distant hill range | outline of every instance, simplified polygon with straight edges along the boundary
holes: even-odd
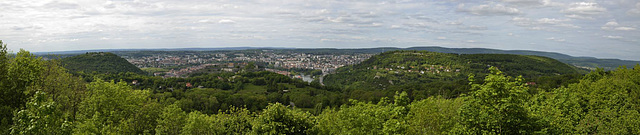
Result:
[[[145,72],[130,63],[125,59],[118,56],[112,53],[104,52],[89,52],[84,54],[63,58],[62,58],[61,62],[64,67],[72,72],[79,73],[77,72],[92,73],[94,72],[99,73],[116,73],[131,72],[140,74],[144,74]]]
[[[281,48],[259,47],[228,47],[226,48],[186,48],[164,49],[113,49],[91,50],[72,51],[50,52],[37,52],[34,54],[41,55],[52,54],[63,55],[60,57],[66,57],[79,54],[82,54],[86,52],[120,52],[143,51],[211,51],[234,50],[253,50],[257,49],[276,50],[297,52],[322,54],[351,53],[380,53],[388,51],[401,50],[420,50],[444,53],[467,54],[506,54],[529,55],[543,56],[555,59],[568,64],[587,69],[603,68],[606,70],[612,70],[621,66],[634,67],[635,65],[640,63],[640,61],[636,61],[615,59],[602,59],[591,57],[576,57],[560,53],[536,51],[520,50],[504,50],[481,48],[455,48],[433,47],[421,47],[399,48],[390,47],[376,48],[348,49],[322,48]]]

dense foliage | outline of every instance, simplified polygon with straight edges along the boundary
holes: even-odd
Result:
[[[467,83],[467,76],[471,74],[475,74],[479,76],[484,76],[489,73],[486,69],[491,66],[494,66],[501,69],[508,75],[521,75],[531,82],[539,81],[536,78],[555,78],[559,75],[564,75],[570,79],[579,78],[576,76],[580,73],[576,68],[553,59],[536,56],[528,56],[504,54],[464,54],[460,55],[422,51],[391,51],[374,56],[367,60],[357,65],[347,66],[337,69],[337,73],[328,75],[324,79],[324,84],[328,86],[341,87],[351,94],[350,98],[369,101],[375,101],[382,97],[390,97],[394,91],[407,91],[411,99],[424,99],[430,96],[440,95],[446,97],[456,97],[460,94],[468,92],[470,87]],[[559,82],[553,82],[541,80],[541,85],[545,88],[557,88]]]
[[[640,95],[640,64],[633,69],[622,67],[612,71],[597,70],[583,76],[574,83],[559,83],[559,88],[543,88],[535,89],[524,81],[523,77],[511,77],[494,67],[490,67],[481,80],[472,75],[467,77],[468,93],[455,98],[448,98],[441,96],[432,96],[421,99],[412,99],[408,91],[394,91],[391,97],[383,97],[376,102],[352,100],[339,106],[325,106],[312,103],[325,103],[324,99],[310,102],[314,109],[302,108],[286,102],[276,100],[268,101],[270,96],[277,97],[298,91],[310,94],[290,95],[290,100],[294,100],[294,96],[309,99],[317,98],[322,93],[340,92],[326,90],[322,87],[316,88],[309,84],[295,87],[295,80],[265,72],[256,72],[202,75],[201,77],[212,76],[221,76],[222,82],[250,84],[234,92],[235,86],[227,90],[216,88],[188,88],[181,91],[164,89],[146,88],[145,84],[135,85],[124,80],[128,77],[136,77],[141,75],[122,73],[122,81],[114,80],[103,81],[114,74],[106,74],[90,76],[95,78],[85,79],[71,75],[56,61],[44,61],[23,50],[14,55],[7,54],[4,44],[0,49],[0,75],[2,126],[0,126],[0,134],[640,134]],[[224,109],[215,107],[225,103],[241,102],[262,105],[254,111],[248,107],[231,105]],[[176,77],[175,82],[163,80],[149,85],[172,86],[164,83],[180,83]],[[232,100],[228,101],[221,98],[236,99],[255,96],[254,100]],[[267,85],[275,86],[275,91],[268,91]],[[295,88],[318,89],[311,95],[312,90],[292,89]],[[242,93],[251,93],[249,88],[254,88],[256,93],[243,95]],[[246,79],[246,81],[234,80],[234,76]],[[190,107],[185,105],[196,105],[202,108]],[[291,88],[285,93],[281,88]],[[261,94],[266,96],[266,100],[262,100]],[[228,93],[219,97],[214,95]]]
[[[518,77],[513,79],[509,77],[505,77],[501,71],[494,67],[490,67],[492,74],[486,77],[483,84],[472,84],[472,91],[468,96],[460,97],[464,99],[464,103],[460,110],[460,120],[454,132],[457,134],[521,134],[533,133],[539,130],[535,122],[529,115],[524,104],[530,97],[528,90],[522,81],[522,77]],[[472,75],[470,79],[474,79]]]
[[[139,74],[144,74],[146,73],[130,63],[125,59],[118,56],[112,53],[98,52],[85,53],[87,54],[68,57],[62,59],[62,63],[65,68],[72,72],[97,73],[118,73],[131,72]]]
[[[154,77],[143,75],[130,73],[110,74],[84,75],[85,78],[99,78],[129,84],[134,89],[144,89],[152,92],[151,96],[164,104],[171,104],[175,102],[181,109],[190,112],[196,110],[206,114],[213,114],[219,111],[225,111],[237,107],[244,107],[253,112],[259,111],[263,109],[270,103],[282,103],[300,108],[311,109],[332,106],[339,106],[347,100],[339,90],[334,90],[326,88],[316,83],[308,83],[298,79],[293,79],[287,76],[271,72],[263,71],[257,72],[242,72],[236,73],[228,72],[191,75],[191,77],[183,78],[170,78]],[[95,79],[87,79],[85,80],[92,83]]]

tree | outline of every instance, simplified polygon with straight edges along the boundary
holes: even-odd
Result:
[[[414,102],[409,105],[410,111],[407,117],[407,122],[409,126],[407,134],[445,134],[452,130],[459,118],[457,113],[463,102],[461,98],[451,99],[445,99],[441,97],[429,97],[429,98],[422,100]]]
[[[215,121],[216,121],[215,126],[220,127],[224,127],[223,133],[221,134],[229,134],[238,135],[249,134],[251,131],[252,126],[251,121],[252,123],[254,119],[252,116],[251,112],[245,108],[231,107],[230,109],[224,112],[219,112],[218,114],[211,116]]]
[[[502,74],[502,72],[495,67],[490,67],[491,74],[486,76],[483,84],[472,84],[472,92],[467,96],[463,97],[465,100],[460,112],[461,121],[456,126],[455,134],[531,134],[539,130],[535,124],[535,120],[530,117],[527,108],[526,110],[524,104],[530,97],[527,86],[522,81],[522,77],[518,77],[513,79]],[[473,82],[473,76],[470,76],[470,82]]]
[[[11,134],[29,135],[34,134],[70,134],[72,129],[71,122],[64,119],[63,114],[56,103],[48,97],[45,92],[38,91],[26,104],[26,108],[16,113],[15,117],[13,117],[14,121],[11,130]]]
[[[14,108],[11,103],[11,102],[8,97],[13,96],[14,92],[10,88],[9,76],[8,75],[9,58],[6,46],[7,45],[2,43],[2,40],[0,40],[0,88],[3,88],[0,92],[0,96],[4,98],[1,98],[0,99],[0,134],[8,134],[9,132],[9,128],[11,124],[12,120],[12,114],[14,110]]]
[[[400,92],[396,92],[396,94],[394,96],[394,104],[396,104],[398,106],[405,106],[409,105],[410,101],[410,100],[407,93],[403,91],[404,92],[398,93]]]
[[[535,115],[541,118],[541,123],[550,123],[547,130],[555,134],[640,134],[640,93],[640,65],[632,69],[621,67],[614,71],[606,72],[601,69],[592,72],[584,76],[579,83],[569,85],[568,87],[555,89],[554,91],[537,96],[533,101],[531,107]]]
[[[124,82],[114,83],[113,81],[109,82],[105,82],[100,79],[96,79],[95,81],[87,85],[88,93],[81,103],[78,118],[78,123],[74,131],[75,134],[133,134],[152,133],[156,126],[155,122],[157,119],[158,112],[153,110],[161,110],[154,101],[148,99],[150,92],[146,90],[132,90],[130,86]]]
[[[398,104],[391,104],[387,98],[383,98],[376,104],[360,102],[351,99],[351,104],[341,106],[340,110],[326,109],[317,118],[316,130],[321,134],[406,134],[407,125],[405,118],[407,114],[405,106],[398,106]],[[409,100],[407,99],[398,98],[398,101]],[[398,97],[403,97],[402,94],[395,96]],[[398,102],[397,103],[402,104],[402,102]]]
[[[181,134],[186,135],[214,134],[229,134],[236,135],[249,134],[251,131],[251,123],[253,120],[250,113],[247,109],[242,109],[234,107],[224,112],[220,112],[214,115],[208,116],[197,111],[192,112],[188,114],[185,126],[181,129]]]
[[[156,130],[156,134],[161,135],[175,135],[180,134],[180,132],[185,124],[187,115],[183,110],[179,108],[177,104],[173,104],[164,108],[158,120],[158,124],[155,129]]]
[[[80,77],[76,77],[69,73],[68,73],[66,69],[61,66],[59,60],[50,60],[42,62],[43,69],[39,77],[40,81],[36,82],[33,89],[47,93],[51,99],[59,105],[58,109],[60,109],[67,116],[71,118],[70,120],[74,121],[78,110],[78,106],[80,103],[85,91],[86,87],[85,88],[86,83]]]
[[[187,115],[187,120],[185,125],[182,129],[181,131],[181,135],[204,135],[221,134],[223,130],[224,127],[218,127],[214,126],[214,120],[210,117],[205,114],[203,114],[198,111],[193,111]]]
[[[41,59],[37,57],[29,52],[21,49],[16,55],[16,57],[11,60],[9,65],[8,72],[10,86],[9,92],[12,93],[6,96],[13,96],[11,97],[3,97],[9,99],[5,100],[10,103],[15,107],[23,105],[26,101],[29,96],[28,93],[34,93],[36,89],[29,89],[33,86],[38,82],[40,82],[40,75],[43,69]]]
[[[271,134],[269,135],[278,134],[314,134],[312,129],[314,125],[314,117],[310,113],[299,110],[293,110],[289,109],[285,106],[279,103],[269,104],[255,120],[253,125],[253,129],[254,133],[259,134]]]
[[[8,134],[10,125],[11,126],[13,113],[24,106],[29,97],[30,93],[34,93],[34,86],[36,82],[39,82],[39,78],[42,68],[41,64],[42,62],[40,58],[36,58],[36,56],[27,51],[21,49],[12,59],[7,53],[5,44],[4,46],[0,41],[0,88],[2,88],[0,92],[0,116],[0,134]]]

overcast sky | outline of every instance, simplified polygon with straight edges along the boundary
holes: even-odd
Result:
[[[436,46],[460,48],[472,47],[517,50],[532,50],[556,52],[577,56],[592,56],[602,58],[615,58],[640,61],[640,0],[436,0],[368,0],[364,1],[346,0],[261,0],[257,1],[245,0],[221,0],[217,1],[201,0],[83,0],[74,1],[54,0],[0,0],[0,39],[7,43],[9,49],[15,52],[21,48],[34,52],[97,49],[210,47],[238,47],[242,46],[261,47],[337,48],[403,47],[422,46]]]

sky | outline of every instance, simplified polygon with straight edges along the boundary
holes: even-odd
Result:
[[[453,48],[487,48],[511,50],[529,50],[557,52],[575,56],[589,56],[601,58],[614,58],[640,61],[640,0],[440,0],[247,0],[76,0],[0,0],[0,40],[7,44],[10,50],[16,52],[21,49],[36,52],[101,49],[160,48],[175,48],[260,47],[335,48],[409,47],[420,46],[437,46]]]

